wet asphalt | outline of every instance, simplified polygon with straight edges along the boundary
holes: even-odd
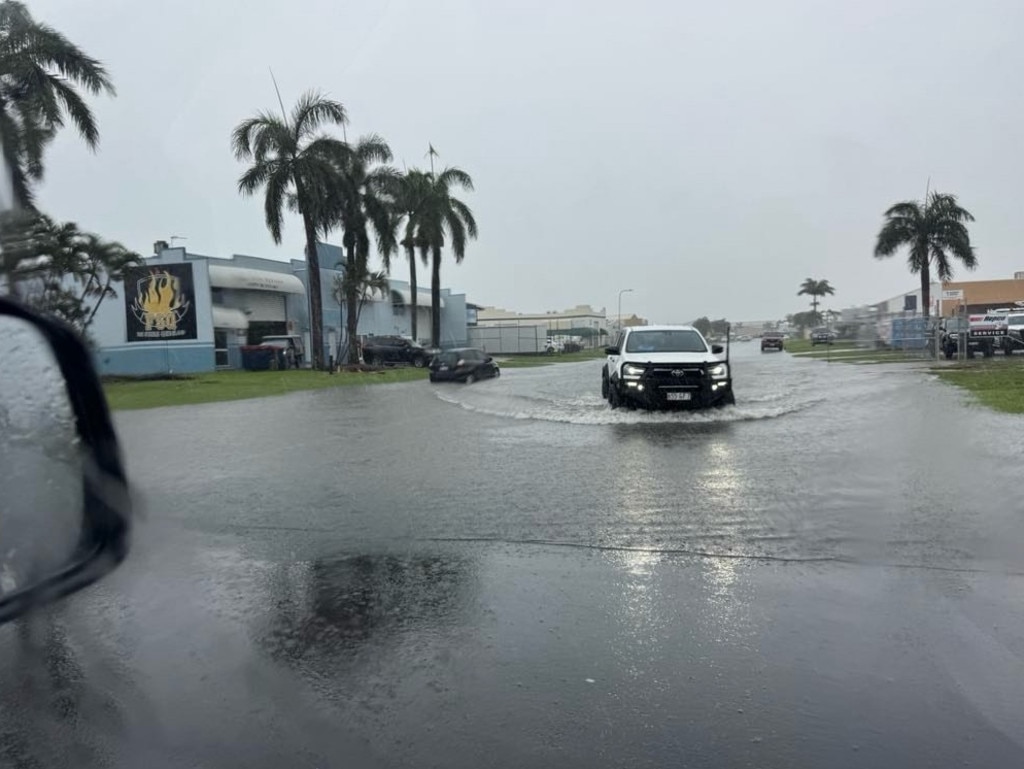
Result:
[[[736,407],[708,413],[658,414],[609,410],[599,397],[600,362],[506,370],[500,379],[467,386],[418,383],[302,393],[278,398],[118,414],[131,476],[145,509],[130,562],[102,583],[27,624],[0,630],[0,766],[161,767],[1012,767],[1024,762],[1024,419],[987,412],[915,367],[832,365],[759,352],[749,343],[735,347]]]

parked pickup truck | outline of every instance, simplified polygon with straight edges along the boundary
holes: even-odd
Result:
[[[945,318],[942,322],[942,350],[947,360],[952,358],[957,354],[962,339],[966,330],[966,357],[972,358],[979,352],[985,357],[992,357],[997,348],[1005,350],[1005,339],[1007,335],[1007,321],[1005,315],[993,314],[970,315],[966,318],[960,317]]]
[[[1011,312],[1005,316],[1007,327],[1007,333],[1003,341],[1003,350],[1006,355],[1010,355],[1019,350],[1024,350],[1024,312]]]

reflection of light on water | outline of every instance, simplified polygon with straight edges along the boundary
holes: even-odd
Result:
[[[648,551],[638,550],[633,551],[617,551],[616,556],[617,560],[621,563],[627,573],[637,577],[648,577],[651,573],[651,567],[659,561],[659,556]]]
[[[745,492],[747,491],[744,473],[737,467],[733,450],[729,442],[720,438],[714,438],[707,444],[708,466],[702,477],[703,490],[710,493],[721,502],[738,506],[743,505]]]

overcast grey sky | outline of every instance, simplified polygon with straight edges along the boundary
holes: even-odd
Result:
[[[1003,278],[1024,267],[1021,189],[1024,133],[1020,78],[1024,68],[1024,4],[1016,0],[776,0],[664,1],[351,0],[176,0],[164,4],[131,0],[32,0],[31,10],[108,65],[119,96],[94,100],[103,139],[96,156],[68,132],[49,152],[41,204],[49,212],[148,254],[154,240],[182,234],[190,251],[221,256],[240,253],[284,259],[303,254],[300,221],[288,219],[283,246],[274,246],[263,224],[261,202],[235,193],[240,167],[228,149],[232,126],[257,110],[277,107],[267,68],[272,65],[287,105],[305,89],[320,88],[344,103],[350,114],[349,137],[373,130],[389,140],[399,165],[424,165],[429,141],[447,162],[471,172],[478,190],[467,197],[482,229],[461,267],[446,266],[443,282],[479,303],[532,312],[587,303],[613,311],[619,288],[634,288],[622,307],[662,322],[685,322],[701,315],[759,320],[805,309],[794,293],[804,277],[827,278],[838,288],[833,307],[882,299],[914,287],[901,257],[882,265],[870,255],[883,210],[893,201],[923,196],[926,182],[957,195],[978,220],[972,231],[981,264],[977,277]],[[399,261],[392,274],[405,279],[408,269]]]

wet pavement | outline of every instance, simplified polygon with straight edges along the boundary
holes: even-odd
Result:
[[[910,367],[828,364],[759,352],[752,344],[736,346],[737,407],[697,415],[609,411],[598,396],[600,362],[504,371],[501,379],[468,386],[418,383],[295,394],[281,398],[119,414],[130,472],[147,509],[130,562],[106,581],[27,626],[0,628],[0,766],[461,767],[867,767],[1024,766],[1024,505],[1016,480],[1024,458],[1024,420],[967,406],[963,394]]]

